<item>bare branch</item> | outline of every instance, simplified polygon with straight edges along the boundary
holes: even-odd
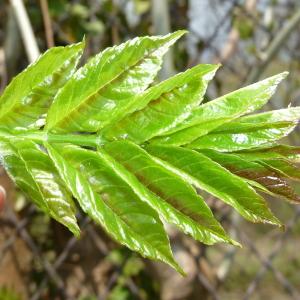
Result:
[[[10,0],[10,3],[14,11],[19,27],[23,41],[26,51],[30,63],[35,61],[40,54],[40,52],[34,35],[30,21],[25,8],[24,4],[22,0]]]
[[[49,14],[48,1],[46,0],[40,0],[40,4],[42,12],[43,20],[45,31],[46,39],[47,43],[47,47],[50,48],[54,46],[54,41],[53,32],[50,15]]]
[[[276,55],[283,45],[286,40],[294,30],[300,23],[300,10],[298,10],[294,15],[287,23],[278,33],[272,42],[263,56],[261,63],[258,67],[253,69],[249,76],[247,80],[247,83],[251,83],[257,81],[275,55]]]

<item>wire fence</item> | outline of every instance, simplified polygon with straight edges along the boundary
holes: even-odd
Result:
[[[172,242],[175,246],[175,255],[185,254],[189,258],[188,263],[192,265],[188,278],[184,279],[167,272],[178,286],[191,287],[188,291],[162,293],[166,282],[159,280],[163,275],[156,277],[156,272],[162,268],[160,264],[143,261],[142,275],[137,270],[130,271],[128,276],[124,276],[124,270],[135,256],[114,243],[97,227],[92,224],[89,219],[81,214],[77,215],[83,233],[79,240],[69,234],[64,228],[43,216],[12,187],[5,173],[1,172],[0,182],[8,190],[8,202],[4,211],[0,215],[0,282],[7,287],[14,281],[21,298],[33,300],[44,299],[213,299],[264,299],[268,297],[275,299],[300,299],[300,261],[296,254],[300,244],[300,208],[269,198],[270,205],[281,217],[286,226],[285,232],[265,226],[249,224],[215,199],[208,200],[217,215],[231,235],[243,245],[242,249],[221,245],[207,247],[171,231]],[[270,104],[270,108],[278,108],[286,106],[292,101],[293,106],[300,105],[299,75],[300,71],[300,34],[300,9],[298,1],[279,1],[272,6],[269,1],[225,1],[215,0],[209,1],[199,0],[181,1],[173,1],[170,5],[187,8],[184,13],[190,32],[184,44],[187,55],[186,65],[190,66],[199,63],[212,63],[221,62],[223,66],[210,86],[207,93],[208,100],[263,77],[285,70],[290,71],[289,79],[283,84]],[[299,133],[297,129],[290,137],[292,144],[299,144]],[[118,1],[121,14],[126,14],[125,4],[132,1]],[[116,292],[117,286],[124,286],[127,292],[126,297]],[[121,259],[115,259],[111,253],[116,254],[115,249],[121,253]],[[154,282],[152,287],[145,285],[145,279]],[[176,247],[178,238],[181,244],[179,252]],[[59,28],[60,24],[58,20],[54,28]],[[200,14],[202,19],[197,21]],[[159,287],[154,285],[158,281]]]

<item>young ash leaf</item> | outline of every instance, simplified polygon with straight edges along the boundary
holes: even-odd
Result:
[[[287,135],[299,124],[300,108],[296,107],[249,115],[267,103],[281,80],[286,76],[286,71],[203,104],[201,103],[210,80],[214,77],[219,65],[198,65],[157,84],[152,84],[162,64],[163,55],[186,31],[179,31],[164,36],[134,38],[120,45],[108,48],[91,59],[76,71],[77,65],[84,47],[84,42],[69,46],[50,49],[34,63],[13,79],[0,98],[0,156],[2,164],[10,176],[43,212],[48,214],[78,236],[80,232],[75,215],[79,207],[96,223],[101,226],[116,241],[147,258],[158,260],[168,264],[180,273],[185,274],[174,259],[163,221],[175,225],[178,229],[196,240],[209,245],[219,242],[240,245],[229,237],[200,194],[204,191],[233,207],[238,213],[250,221],[268,223],[281,226],[280,222],[272,213],[265,200],[258,192],[282,198],[290,202],[299,203],[300,198],[292,187],[290,181],[299,181],[300,147],[274,144]]]

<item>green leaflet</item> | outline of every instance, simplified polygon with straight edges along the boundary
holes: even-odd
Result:
[[[271,144],[280,139],[286,136],[295,128],[300,117],[300,108],[297,107],[272,111],[243,117],[235,121],[225,124],[220,128],[218,128],[210,133],[195,140],[187,146],[194,149],[205,149],[205,148],[228,152],[254,148],[258,147],[265,144]]]
[[[75,215],[75,207],[71,196],[64,186],[49,157],[34,142],[19,140],[12,141],[2,139],[0,142],[1,162],[11,177],[17,184],[35,203],[38,207],[55,219],[67,227],[77,236],[79,236],[80,232]]]
[[[187,234],[189,234],[195,239],[207,244],[211,244],[221,241],[237,244],[228,237],[221,226],[215,219],[211,211],[202,198],[197,194],[195,190],[178,176],[166,169],[163,163],[159,162],[138,146],[132,143],[126,141],[111,142],[105,146],[105,150],[128,170],[127,174],[123,171],[124,176],[127,176],[129,181],[129,174],[134,174],[139,181],[131,179],[131,185],[135,186],[141,190],[141,194],[147,194],[145,201],[157,211],[166,221],[175,225]],[[145,188],[140,186],[142,184],[153,193],[144,192]]]
[[[248,161],[258,163],[270,169],[284,177],[294,180],[300,181],[299,162],[300,164],[299,155],[299,147],[286,146],[281,145],[277,146],[263,150],[243,151],[235,152],[238,156]]]
[[[240,118],[236,121],[233,121],[222,126],[222,129],[217,128],[215,131],[234,131],[237,126],[243,126],[246,128],[251,125],[270,126],[279,123],[298,123],[300,116],[300,107],[289,107],[289,108],[271,111],[245,116]]]
[[[138,252],[145,257],[160,260],[167,263],[183,274],[183,272],[174,260],[170,249],[169,242],[162,223],[154,210],[144,202],[140,200],[133,187],[123,180],[114,169],[114,164],[107,161],[108,157],[104,152],[98,152],[87,150],[74,146],[65,146],[55,149],[47,143],[49,154],[66,185],[78,201],[81,207],[95,222],[99,224],[117,241]]]
[[[138,97],[130,108],[134,112],[122,119],[107,130],[104,130],[103,137],[108,140],[114,140],[126,138],[137,143],[141,143],[155,136],[167,133],[187,118],[202,100],[209,81],[211,80],[219,66],[220,65],[200,65],[176,75],[147,90],[145,93]]]
[[[195,185],[197,187],[206,191],[235,208],[239,213],[247,219],[254,222],[264,222],[277,225],[281,225],[281,224],[268,208],[266,203],[263,198],[258,195],[246,182],[237,176],[234,175],[221,166],[204,155],[195,151],[179,147],[167,146],[157,146],[153,145],[146,148],[151,154],[165,161],[170,164],[170,168],[188,182]]]
[[[223,153],[208,149],[203,149],[198,151],[224,167],[234,174],[249,180],[251,185],[255,180],[260,186],[253,185],[256,187],[264,187],[263,191],[271,193],[274,196],[279,196],[285,199],[290,202],[296,203],[300,203],[300,198],[293,189],[281,173],[276,170],[271,169],[268,165],[264,165],[261,160],[255,161],[250,161],[244,158],[238,154],[233,153]]]
[[[264,165],[277,172],[283,176],[294,180],[300,181],[299,163],[297,164],[294,163],[286,159],[269,159],[265,160],[261,160],[260,163]]]
[[[56,47],[52,48],[39,57],[37,61],[32,64],[12,80],[12,81],[0,97],[0,127],[4,127],[12,129],[20,129],[24,130],[41,128],[45,122],[45,117],[54,97],[57,92],[66,82],[73,73],[85,46],[85,42],[80,43],[64,47]]]
[[[153,139],[153,143],[161,144],[161,143],[173,145],[184,145],[193,141],[198,138],[207,134],[216,128],[243,115],[251,112],[260,108],[268,101],[275,91],[278,84],[288,75],[285,72],[269,78],[251,85],[230,93],[219,98],[204,104],[194,110],[190,116],[178,126],[174,128],[170,134]]]
[[[163,56],[170,46],[186,32],[184,31],[176,31],[178,32],[164,36],[136,38],[120,45],[109,48],[94,57],[84,66],[77,71],[55,98],[54,102],[49,111],[48,115],[46,129],[55,132],[96,132],[106,125],[128,105],[135,97],[146,89],[153,80],[160,68]]]
[[[257,148],[238,151],[235,152],[241,156],[248,158],[246,159],[248,160],[254,160],[261,159],[259,160],[286,159],[294,163],[299,163],[300,161],[300,147],[298,146],[292,146],[279,144],[275,144],[274,146],[268,147],[262,146]]]

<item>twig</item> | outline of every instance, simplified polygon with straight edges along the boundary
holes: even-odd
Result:
[[[26,51],[28,58],[29,62],[31,63],[35,61],[40,54],[38,46],[33,32],[32,27],[23,2],[22,0],[10,0],[10,3],[14,11],[18,24],[21,34]]]
[[[45,28],[45,33],[46,37],[47,47],[50,48],[54,46],[54,41],[53,32],[50,15],[49,14],[48,1],[46,0],[40,0],[40,4],[42,12],[44,26]]]
[[[240,38],[240,34],[238,29],[237,29],[234,25],[229,33],[228,38],[228,39],[223,49],[220,54],[216,59],[216,63],[223,63],[225,62],[234,55],[238,47],[238,45]],[[256,8],[257,0],[246,0],[244,6],[243,10],[244,12],[243,13],[250,17],[255,9]],[[230,11],[234,10],[233,9],[233,6],[235,6],[237,1],[235,1]]]
[[[5,58],[5,52],[3,48],[0,48],[0,75],[1,79],[0,84],[0,94],[5,87],[8,81],[7,70],[6,71]]]
[[[53,269],[56,271],[64,262],[67,258],[71,251],[75,246],[79,240],[74,236],[68,240],[64,249],[53,264]],[[49,279],[49,274],[48,272],[48,277],[44,277],[42,281],[32,297],[31,296],[30,300],[36,300],[40,299],[44,288],[47,286]],[[80,225],[81,229],[85,228],[89,222],[89,220],[87,216]]]
[[[289,281],[287,278],[285,278],[283,274],[273,266],[272,261],[269,260],[264,258],[252,242],[251,239],[249,239],[245,233],[241,232],[240,234],[241,234],[244,240],[247,244],[249,248],[256,256],[262,265],[267,269],[273,272],[273,273],[275,277],[279,282],[287,291],[294,299],[300,299],[300,295],[299,293]]]
[[[222,282],[224,281],[228,274],[229,273],[234,261],[237,250],[237,247],[231,247],[228,252],[227,251],[224,257],[217,270],[217,276],[219,281]],[[241,220],[239,215],[238,215],[236,211],[233,211],[231,215],[232,225],[230,229],[230,236],[231,236],[235,239],[237,239],[237,229]]]
[[[18,64],[20,58],[23,54],[23,50],[22,43],[19,42],[21,38],[20,33],[15,15],[12,7],[8,7],[7,15],[6,34],[4,44],[4,50],[5,64],[7,75],[7,84],[16,73]]]
[[[269,265],[276,256],[280,251],[285,240],[292,227],[296,222],[299,218],[300,214],[300,209],[297,209],[296,213],[291,221],[290,221],[286,227],[286,231],[285,232],[282,236],[276,243],[273,248],[273,250],[266,259],[269,263],[268,265],[264,264],[263,265],[260,270],[256,275],[255,277],[248,287],[245,295],[243,299],[244,300],[249,300],[251,296],[257,287],[261,279],[268,270],[269,269]]]
[[[199,281],[203,286],[210,294],[213,300],[220,300],[220,299],[215,289],[215,287],[213,287],[205,276],[199,271],[197,274],[197,278]]]
[[[164,0],[152,0],[152,18],[153,28],[154,34],[160,34],[162,35],[171,32],[170,23],[170,19],[168,5],[168,1]],[[165,79],[175,74],[175,70],[174,66],[173,53],[171,48],[165,56],[161,72],[160,73],[160,79]]]
[[[228,40],[219,56],[216,60],[215,62],[218,63],[223,63],[225,62],[236,52],[238,44],[240,37],[239,31],[235,28],[234,29],[233,27],[228,36]]]
[[[64,290],[64,285],[63,281],[51,264],[50,264],[48,260],[45,259],[37,246],[32,239],[25,227],[21,227],[20,232],[18,233],[30,249],[32,252],[36,260],[40,262],[49,275],[59,291],[63,294],[65,293]],[[17,217],[15,213],[12,209],[9,209],[8,214],[11,219],[14,223],[17,228],[18,225],[18,221]]]
[[[118,45],[120,42],[119,28],[118,23],[118,17],[117,19],[118,12],[118,8],[115,2],[116,1],[112,1],[112,8],[111,21],[112,19],[111,29],[112,41],[114,45]]]
[[[300,23],[300,10],[298,10],[292,18],[288,21],[287,25],[282,28],[274,39],[265,53],[259,66],[254,68],[251,72],[247,79],[247,83],[252,83],[258,80],[260,76],[273,58],[284,44],[284,43],[289,36],[293,31]]]

